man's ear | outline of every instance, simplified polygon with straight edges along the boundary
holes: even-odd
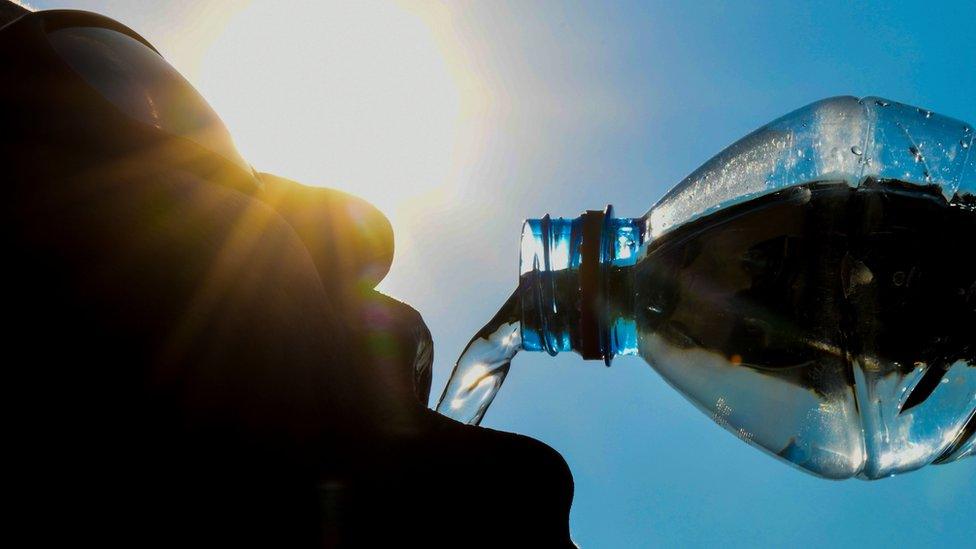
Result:
[[[32,11],[18,2],[14,2],[7,0],[0,0],[0,28],[24,15]]]

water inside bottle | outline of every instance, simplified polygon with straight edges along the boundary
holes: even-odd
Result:
[[[639,354],[672,385],[717,422],[740,438],[808,471],[831,478],[875,478],[973,454],[976,417],[976,208],[971,198],[947,200],[939,189],[899,181],[866,179],[855,187],[843,181],[813,181],[724,208],[678,227],[646,244],[635,265],[608,270],[607,322],[625,321],[635,325]],[[518,290],[495,317],[468,344],[437,407],[441,413],[469,423],[479,423],[508,372],[511,359],[520,348]],[[575,291],[573,273],[554,276],[556,291]]]
[[[636,315],[641,356],[715,421],[748,442],[819,475],[841,479],[854,475],[872,478],[909,470],[939,459],[949,460],[968,443],[971,452],[976,396],[976,217],[972,201],[947,200],[937,187],[867,179],[854,188],[845,182],[815,181],[732,206],[677,228],[648,245],[645,257],[633,267],[632,286],[618,296],[620,315]]]

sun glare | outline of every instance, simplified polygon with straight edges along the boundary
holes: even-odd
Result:
[[[243,155],[258,171],[268,171],[306,183],[342,189],[367,199],[395,220],[399,210],[412,201],[422,200],[450,185],[451,161],[457,139],[460,104],[459,87],[446,59],[446,54],[431,28],[431,16],[391,2],[360,1],[354,2],[312,1],[280,2],[256,0],[233,16],[203,55],[195,82],[227,124]]]

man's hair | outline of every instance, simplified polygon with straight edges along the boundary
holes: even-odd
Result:
[[[1,27],[15,20],[21,16],[31,11],[31,8],[27,5],[20,1],[0,0],[0,27]]]

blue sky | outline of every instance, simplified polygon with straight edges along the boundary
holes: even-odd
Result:
[[[264,106],[270,117],[258,120],[243,103],[255,95],[253,85],[230,86],[235,75],[217,71],[224,39],[252,13],[264,9],[261,28],[268,45],[303,18],[344,16],[349,11],[330,3],[88,1],[34,2],[34,7],[79,6],[116,17],[146,35],[200,88],[231,127],[246,157],[260,169],[347,189],[371,199],[389,212],[398,233],[397,260],[383,289],[417,307],[430,325],[436,342],[435,394],[443,387],[457,351],[506,298],[516,282],[520,220],[549,213],[567,217],[611,203],[620,216],[641,216],[665,191],[722,148],[766,122],[814,100],[835,95],[879,95],[976,123],[976,2],[509,2],[419,3],[373,6],[384,25],[404,29],[405,42],[441,55],[431,62],[417,61],[426,82],[448,82],[447,88],[399,87],[410,75],[387,82],[389,51],[364,62],[377,72],[363,75],[430,110],[409,133],[421,144],[409,156],[434,159],[403,171],[406,181],[397,181],[397,144],[411,139],[367,129],[353,137],[377,141],[378,161],[366,163],[352,152],[318,164],[296,160],[290,154],[315,155],[298,142],[316,142],[303,135],[288,152],[248,139],[258,126],[288,144],[290,131],[326,111],[345,112],[344,95],[310,113]],[[858,546],[973,545],[976,534],[972,489],[976,484],[976,459],[874,482],[818,480],[781,464],[727,434],[672,390],[640,359],[618,359],[610,369],[574,356],[522,356],[517,361],[483,425],[527,434],[550,444],[564,455],[577,479],[571,531],[581,547],[736,546]],[[360,40],[329,42],[336,55],[363,55]],[[324,94],[329,83],[311,79],[304,87]],[[354,99],[357,79],[344,79]]]

